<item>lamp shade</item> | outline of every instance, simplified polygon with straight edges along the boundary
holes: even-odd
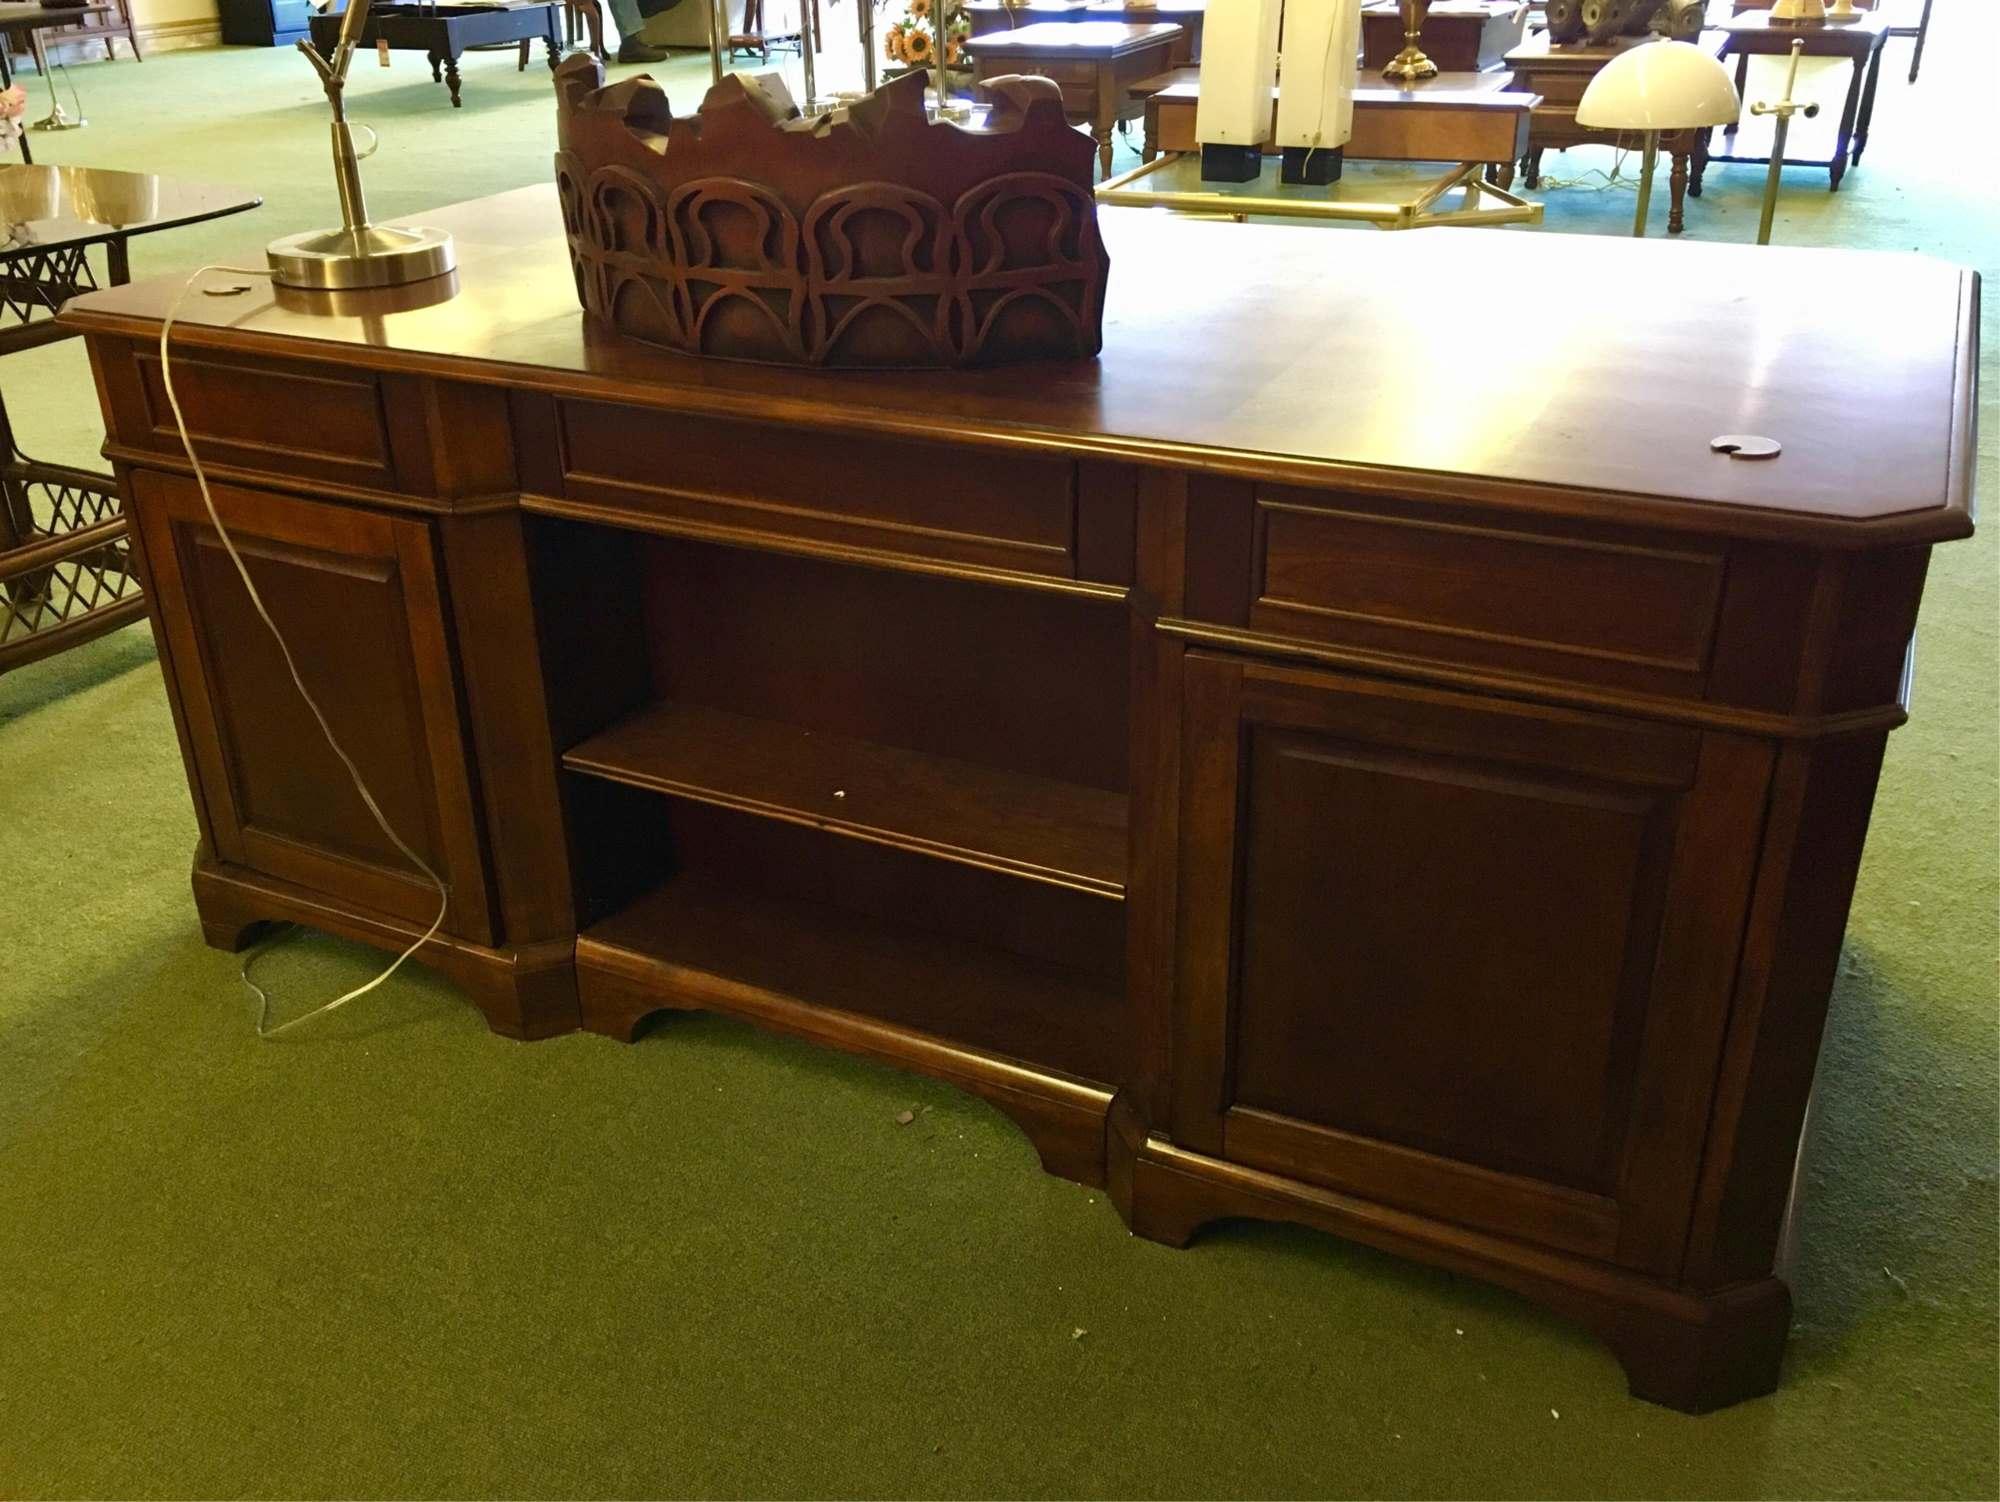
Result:
[[[1686,42],[1665,40],[1631,48],[1600,69],[1587,87],[1577,107],[1575,119],[1582,126],[1615,130],[1663,131],[1729,124],[1737,119],[1741,104],[1728,70],[1704,49]]]

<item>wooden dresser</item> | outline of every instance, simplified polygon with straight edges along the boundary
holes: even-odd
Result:
[[[1099,361],[973,373],[845,376],[680,359],[589,328],[576,308],[553,189],[530,189],[426,216],[461,237],[459,285],[325,302],[268,288],[186,301],[175,373],[220,508],[321,699],[393,822],[450,884],[446,927],[421,958],[459,981],[499,1031],[532,1039],[582,1026],[625,1039],[659,1009],[708,1008],[954,1081],[1014,1118],[1054,1172],[1105,1187],[1135,1231],[1176,1244],[1222,1216],[1293,1220],[1510,1287],[1594,1329],[1648,1399],[1701,1411],[1775,1385],[1790,1301],[1773,1270],[1796,1145],[1885,738],[1904,717],[1904,669],[1931,544],[1968,534],[1977,278],[1919,258],[1465,231],[1390,239],[1104,213],[1114,268]],[[97,292],[66,315],[88,337],[200,823],[194,899],[210,943],[240,946],[263,920],[290,919],[393,949],[425,930],[436,896],[374,828],[304,711],[209,526],[165,406],[156,339],[176,282]],[[1656,295],[1549,308],[1496,341],[1420,292],[1471,265],[1521,286],[1612,280]],[[1710,451],[1716,434],[1778,437],[1783,457],[1755,464]]]

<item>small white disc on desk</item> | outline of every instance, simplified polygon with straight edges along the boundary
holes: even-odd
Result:
[[[1748,434],[1724,434],[1711,439],[1711,450],[1739,459],[1767,459],[1779,456],[1783,446],[1775,440],[1760,435]]]

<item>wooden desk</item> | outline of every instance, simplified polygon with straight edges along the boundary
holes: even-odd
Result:
[[[1785,157],[1786,164],[1825,167],[1829,174],[1829,191],[1837,191],[1849,165],[1858,165],[1866,144],[1871,121],[1883,49],[1891,30],[1884,10],[1870,11],[1854,22],[1810,24],[1774,20],[1767,12],[1754,10],[1737,16],[1722,26],[1723,55],[1736,57],[1736,86],[1740,97],[1745,90],[1749,56],[1785,56],[1795,40],[1803,42],[1804,56],[1846,58],[1850,63],[1850,79],[1837,129],[1835,149],[1830,158]],[[1710,160],[1768,163],[1769,154],[1737,153],[1733,148],[1738,126],[1725,127],[1724,139],[1733,149],[1721,153],[1708,149]]]
[[[1111,175],[1113,127],[1139,110],[1127,97],[1130,84],[1163,71],[1186,35],[1182,26],[1161,22],[1142,24],[1088,20],[1037,23],[1010,31],[970,37],[965,44],[980,79],[1004,74],[1028,74],[1049,77],[1060,84],[1071,121],[1088,126],[1099,145],[1100,176]]]
[[[1512,185],[1516,161],[1527,151],[1531,111],[1539,101],[1534,95],[1512,90],[1513,75],[1504,69],[1475,73],[1444,73],[1402,87],[1363,78],[1354,93],[1353,135],[1344,150],[1350,158],[1403,161],[1482,162],[1490,165],[1489,180],[1504,189]],[[1194,152],[1199,146],[1195,125],[1199,94],[1199,68],[1173,70],[1135,84],[1129,92],[1142,108],[1145,124],[1143,159],[1149,163],[1161,152]],[[1273,88],[1273,131],[1267,142],[1275,139],[1276,92]]]
[[[1137,24],[1164,22],[1182,25],[1185,35],[1177,42],[1170,60],[1173,66],[1195,63],[1200,60],[1202,27],[1205,19],[1206,0],[1166,0],[1160,4],[1129,3],[1125,0],[1022,0],[1010,6],[1006,0],[970,0],[964,8],[970,20],[972,36],[981,36],[1043,22],[1094,20]]]
[[[1531,117],[1529,146],[1522,163],[1524,184],[1531,192],[1539,187],[1542,155],[1547,150],[1585,144],[1613,145],[1636,142],[1638,136],[1579,126],[1574,115],[1585,89],[1601,68],[1633,47],[1653,44],[1655,37],[1619,37],[1602,46],[1588,43],[1553,45],[1544,31],[1506,55],[1505,64],[1515,72],[1519,87],[1542,96]],[[1701,196],[1702,173],[1708,159],[1708,132],[1701,130],[1662,132],[1659,145],[1671,158],[1669,234],[1682,232],[1686,196]],[[1721,32],[1704,31],[1697,42],[1719,54],[1724,43]]]
[[[1420,34],[1420,46],[1442,72],[1475,72],[1498,66],[1509,51],[1521,45],[1527,33],[1527,9],[1513,0],[1438,0],[1430,8]],[[1404,46],[1405,34],[1399,5],[1393,0],[1376,0],[1362,9],[1362,74],[1380,78],[1381,71]]]
[[[698,361],[618,340],[582,320],[552,187],[423,214],[460,238],[458,285],[326,301],[270,288],[186,301],[175,379],[227,518],[315,689],[388,813],[451,886],[445,929],[418,957],[460,980],[503,1032],[630,1034],[660,1008],[710,1008],[953,1081],[1018,1120],[1053,1171],[1103,1186],[1136,1232],[1176,1244],[1223,1216],[1295,1220],[1506,1286],[1596,1330],[1646,1398],[1701,1410],[1774,1386],[1790,1309],[1772,1265],[1842,931],[1931,546],[1970,532],[1977,277],[1915,256],[1510,234],[1334,236],[1104,212],[1112,273],[1097,361],[953,373],[839,373]],[[316,732],[213,536],[163,410],[155,343],[179,278],[87,296],[64,315],[86,334],[130,507],[200,827],[195,904],[212,943],[240,945],[264,919],[294,919],[394,950],[424,933],[436,895],[378,834]],[[1553,301],[1497,338],[1465,338],[1463,306],[1433,295],[1475,266],[1498,286],[1645,286],[1647,297]],[[1710,451],[1727,431],[1780,437],[1781,459],[1746,463]]]

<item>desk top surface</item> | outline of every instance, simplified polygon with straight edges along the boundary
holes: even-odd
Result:
[[[1093,54],[1117,55],[1178,37],[1184,28],[1173,22],[1138,23],[1112,20],[1040,21],[1011,30],[991,32],[968,38],[963,45],[974,54],[1013,51],[1028,54],[1064,52],[1081,56]]]
[[[241,296],[182,298],[176,340],[570,393],[696,413],[1142,461],[1283,481],[1456,498],[1481,507],[1852,543],[1965,535],[1973,469],[1978,276],[1967,269],[1911,254],[1724,245],[1454,228],[1396,234],[1189,221],[1138,210],[1100,213],[1112,265],[1099,359],[952,373],[825,372],[697,359],[634,343],[586,320],[578,306],[553,185],[529,187],[420,216],[459,237],[457,292],[439,283],[330,299],[254,281]],[[98,291],[73,302],[64,317],[85,331],[151,337],[183,286],[179,276]],[[1785,445],[1776,460],[1740,461],[1710,451],[1715,436],[1765,434]],[[258,236],[247,233],[238,264],[259,264]]]

